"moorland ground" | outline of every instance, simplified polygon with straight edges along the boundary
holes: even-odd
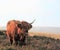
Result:
[[[44,34],[44,33],[41,33],[39,32],[39,34],[36,32],[33,33],[33,32],[30,32],[28,37],[27,37],[27,39],[26,39],[26,45],[20,46],[20,45],[16,46],[14,44],[13,45],[10,45],[9,41],[6,38],[5,32],[4,33],[2,31],[0,31],[0,50],[60,50],[60,41],[58,35],[55,35],[55,34],[49,34],[49,35],[47,34],[46,33]],[[57,36],[55,37],[55,36]],[[57,37],[57,38],[56,37]]]

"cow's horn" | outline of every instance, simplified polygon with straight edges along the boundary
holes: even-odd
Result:
[[[34,20],[29,24],[33,24],[35,20],[34,18]]]

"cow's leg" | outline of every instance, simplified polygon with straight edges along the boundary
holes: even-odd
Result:
[[[18,40],[15,38],[17,37],[14,38],[15,44],[16,45],[18,45]]]
[[[10,39],[10,43],[12,46],[13,41],[13,37],[10,35],[9,34]]]
[[[12,46],[13,41],[14,40],[10,38],[10,42]]]
[[[27,44],[25,43],[26,37],[24,36],[22,41],[23,43],[23,45]]]
[[[19,37],[20,39],[19,34],[15,34],[14,40],[16,45],[18,45]]]
[[[17,47],[18,43],[18,42],[15,38],[14,42],[15,40],[15,44]]]
[[[24,43],[25,41],[25,37],[26,39],[25,35],[22,40]]]
[[[25,45],[26,44],[25,41],[26,37],[24,35],[20,36],[23,38],[21,40],[20,38],[21,45]]]
[[[28,34],[25,34],[23,37],[22,41],[24,46],[25,44],[26,46],[26,42],[29,42],[27,41],[28,35]]]

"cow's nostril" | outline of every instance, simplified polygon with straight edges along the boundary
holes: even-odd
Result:
[[[28,30],[25,31],[28,33]]]

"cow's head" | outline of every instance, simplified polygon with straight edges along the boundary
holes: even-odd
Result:
[[[32,27],[32,23],[33,24],[35,20],[33,22],[29,23],[25,21],[20,22],[16,25],[24,31],[24,33],[28,33],[28,29],[29,31]]]
[[[32,27],[32,23],[33,24],[35,20],[33,22],[29,23],[25,21],[23,21],[21,22],[22,26],[26,33],[28,33],[28,29],[29,31]]]

